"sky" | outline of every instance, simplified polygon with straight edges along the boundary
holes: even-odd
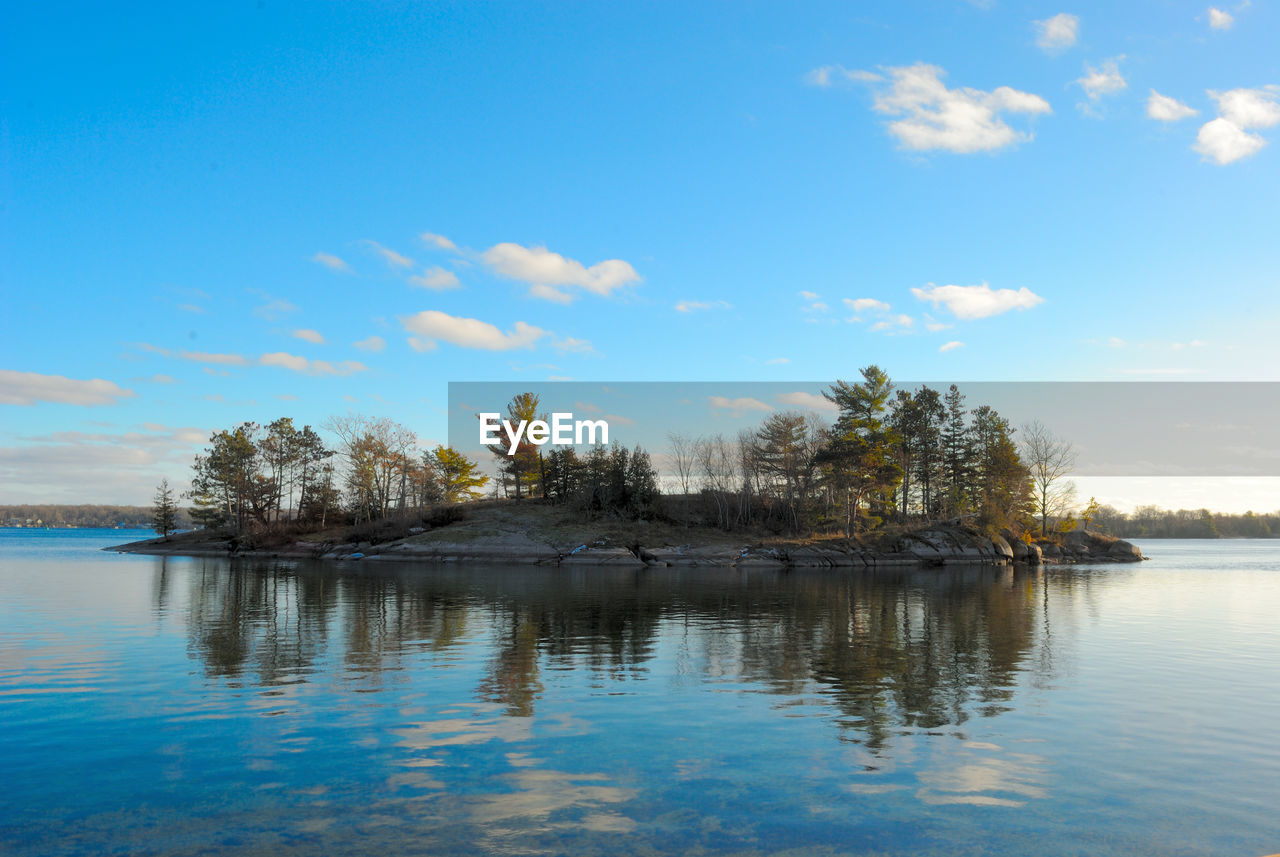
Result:
[[[347,412],[394,418],[430,444],[446,439],[449,381],[828,381],[875,362],[896,378],[983,381],[1279,381],[1280,52],[1280,9],[1270,0],[1225,5],[977,3],[283,3],[266,0],[187,9],[184,4],[23,4],[7,11],[0,45],[0,502],[149,502],[161,477],[184,486],[192,458],[213,430],[285,416],[311,426]],[[1275,481],[1199,487],[1160,481],[1104,489],[1115,502],[1280,509]]]

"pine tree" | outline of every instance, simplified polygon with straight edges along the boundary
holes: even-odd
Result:
[[[165,539],[176,529],[176,507],[173,493],[165,477],[157,487],[154,499],[152,522],[152,528]]]

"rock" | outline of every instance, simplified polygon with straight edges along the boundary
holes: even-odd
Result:
[[[560,566],[576,565],[643,566],[646,562],[625,548],[592,547],[574,551],[560,558]]]
[[[1136,545],[1124,540],[1117,539],[1111,546],[1107,553],[1118,560],[1127,561],[1138,561],[1144,559],[1140,549]]]

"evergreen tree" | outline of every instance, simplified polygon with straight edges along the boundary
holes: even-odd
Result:
[[[152,528],[166,540],[176,528],[177,509],[173,494],[166,477],[157,487],[153,505]]]
[[[897,435],[884,419],[886,409],[893,387],[886,373],[873,364],[861,370],[863,381],[853,384],[840,380],[823,395],[838,407],[840,412],[832,432],[832,440],[821,459],[830,466],[832,483],[844,496],[844,528],[847,535],[852,535],[864,502],[867,506],[863,521],[870,529],[876,527],[892,501],[892,496],[901,480],[902,472],[893,455]]]

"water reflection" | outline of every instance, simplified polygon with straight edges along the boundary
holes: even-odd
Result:
[[[266,687],[305,682],[325,657],[343,664],[337,677],[357,690],[374,691],[418,654],[431,654],[438,669],[460,658],[485,657],[472,699],[497,705],[507,717],[533,717],[549,674],[566,669],[593,675],[593,686],[624,693],[627,682],[644,681],[658,645],[674,647],[675,681],[736,683],[786,698],[820,693],[837,712],[844,739],[877,751],[899,730],[940,730],[1007,711],[1019,676],[1027,673],[1035,685],[1051,684],[1056,661],[1048,599],[1088,587],[1090,571],[1057,570],[1050,578],[1037,571],[980,568],[863,573],[737,571],[726,569],[452,569],[363,566],[357,571],[331,565],[202,560],[190,570],[185,622],[191,649],[209,677]],[[157,611],[172,599],[169,571],[159,571],[154,590]]]

